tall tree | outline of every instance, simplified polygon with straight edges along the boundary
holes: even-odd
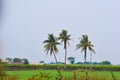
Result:
[[[48,55],[49,52],[51,56],[53,54],[57,65],[57,69],[59,74],[61,75],[61,72],[60,72],[58,63],[56,55],[58,52],[58,50],[57,45],[61,44],[57,41],[58,39],[52,34],[48,34],[48,39],[43,41],[43,42],[45,45],[44,44],[45,51],[46,51]]]
[[[96,53],[95,52],[93,48],[95,46],[90,43],[92,42],[89,42],[88,46],[88,50],[89,49],[91,53],[90,54],[90,70],[92,70],[92,53]]]
[[[62,30],[62,31],[59,35],[59,41],[60,39],[63,44],[64,44],[65,56],[65,60],[64,69],[66,69],[66,64],[67,52],[67,45],[69,45],[69,40],[71,40],[70,36],[71,38],[71,35],[68,35],[68,34],[67,30]]]
[[[86,64],[87,51],[88,48],[90,51],[94,51],[93,47],[92,49],[93,46],[89,40],[87,35],[82,35],[82,37],[79,43],[79,44],[76,45],[77,49],[81,49],[81,52],[84,52],[84,64]],[[85,68],[87,71],[87,64]]]

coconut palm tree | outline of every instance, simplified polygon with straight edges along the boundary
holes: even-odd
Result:
[[[61,44],[57,41],[58,39],[52,34],[48,34],[48,39],[43,41],[43,42],[45,45],[44,44],[45,51],[48,53],[46,54],[50,53],[50,55],[54,55],[55,60],[57,65],[57,70],[61,77],[61,72],[60,72],[57,59],[56,54],[57,52],[58,54],[58,50],[57,45]]]
[[[88,46],[88,50],[89,49],[91,53],[90,54],[90,70],[92,70],[92,52],[95,53],[94,49],[92,48],[95,46],[90,43],[92,42],[89,42]]]
[[[61,44],[58,42],[57,43],[57,38],[54,38],[56,37],[52,34],[48,34],[48,39],[43,41],[43,42],[45,45],[44,44],[45,51],[46,51],[48,55],[49,52],[51,56],[53,54],[57,65],[57,60],[56,53],[58,53],[58,50],[57,45]]]
[[[82,37],[79,44],[76,45],[77,49],[81,49],[81,52],[84,52],[84,64],[86,64],[87,51],[87,49],[88,49],[93,52],[94,52],[94,49],[92,48],[93,46],[89,40],[87,35],[82,35]],[[87,70],[87,64],[85,69]]]
[[[71,38],[71,35],[68,35],[68,34],[67,30],[61,30],[63,31],[59,34],[59,38],[57,39],[61,40],[61,41],[64,45],[65,54],[65,58],[64,69],[66,69],[66,64],[67,52],[67,45],[69,45],[69,40],[71,40],[70,36]]]

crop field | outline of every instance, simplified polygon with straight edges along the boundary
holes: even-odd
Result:
[[[7,74],[10,75],[14,75],[18,77],[18,80],[27,80],[27,79],[32,77],[33,76],[37,75],[35,74],[45,73],[49,73],[49,74],[51,77],[52,78],[48,80],[55,80],[56,74],[57,76],[57,71],[55,70],[31,70],[27,71],[23,70],[24,71],[7,71]],[[91,72],[88,72],[88,75],[95,76],[103,77],[107,77],[108,79],[111,78],[112,78],[112,76],[110,72],[111,71],[95,71]],[[63,76],[66,77],[74,76],[73,75],[73,71],[61,71]],[[120,80],[120,72],[113,72],[114,76],[119,80]],[[82,76],[80,75],[85,76],[85,72],[78,72],[79,76]]]

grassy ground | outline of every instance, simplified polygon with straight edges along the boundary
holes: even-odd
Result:
[[[56,70],[35,70],[31,71],[7,71],[7,74],[10,75],[15,75],[19,77],[19,80],[25,80],[31,77],[36,74],[40,73],[41,72],[50,73],[51,77],[52,75],[52,80],[56,80],[55,79],[57,72]],[[107,72],[103,71],[96,71],[92,72],[89,72],[89,75],[94,75],[98,76],[96,75],[108,77],[112,77],[110,73],[111,72],[105,71]],[[62,71],[62,74],[67,77],[68,76],[72,76],[73,75],[73,71]],[[115,76],[116,77],[120,79],[120,72],[113,72]],[[79,72],[80,75],[85,75],[85,72]]]

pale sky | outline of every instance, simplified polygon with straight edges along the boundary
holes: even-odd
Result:
[[[120,11],[120,0],[3,0],[2,7],[2,26],[0,32],[1,41],[3,52],[2,58],[10,57],[14,58],[15,57],[26,58],[32,63],[37,63],[42,60],[46,62],[47,63],[51,61],[54,62],[54,60],[53,56],[47,55],[44,51],[43,45],[43,41],[48,38],[48,34],[53,33],[57,36],[58,36],[62,29],[64,29],[68,30],[68,33],[71,34],[71,38],[74,40],[69,43],[72,44],[68,48],[68,53],[67,57],[72,56],[76,58],[75,60],[76,62],[83,61],[83,53],[80,53],[80,50],[75,51],[76,47],[76,44],[79,43],[79,38],[84,34],[88,34],[90,42],[91,40],[94,45],[94,48],[96,52],[96,53],[93,57],[93,61],[95,61],[99,62],[104,60],[108,60],[112,62],[114,64],[120,64]],[[57,47],[59,48],[59,52],[57,55],[58,61],[64,61],[64,52],[62,44],[61,46]],[[90,52],[88,50],[87,60],[88,62],[90,57],[89,56]]]

